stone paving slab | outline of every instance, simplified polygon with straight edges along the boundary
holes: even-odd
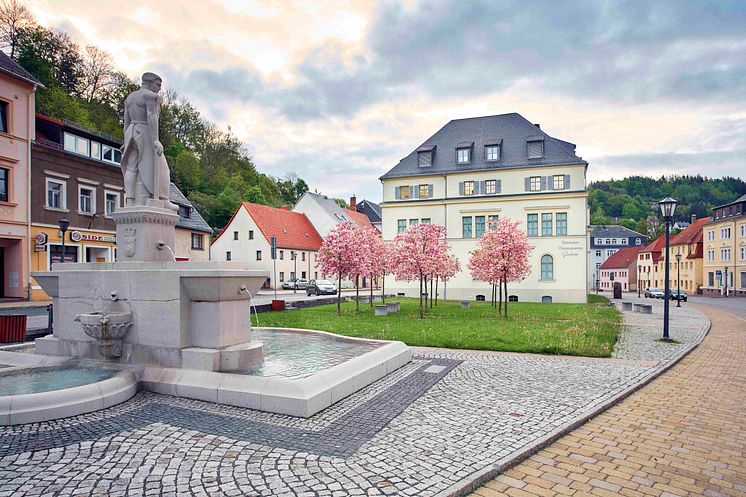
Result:
[[[124,404],[91,414],[51,422],[0,429],[0,495],[285,495],[437,495],[465,488],[465,484],[501,460],[534,445],[636,385],[665,366],[669,351],[659,357],[651,356],[644,339],[632,339],[624,360],[575,358],[522,354],[416,349],[413,363],[311,418],[301,419],[143,392]],[[630,326],[624,333],[655,327],[653,315],[649,326]],[[694,328],[703,324],[695,312],[687,325]],[[688,320],[681,318],[676,325],[686,329]]]

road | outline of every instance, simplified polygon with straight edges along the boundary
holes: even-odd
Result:
[[[746,298],[742,297],[727,297],[729,298],[715,297],[689,296],[689,302],[716,307],[737,317],[743,320],[746,320]]]

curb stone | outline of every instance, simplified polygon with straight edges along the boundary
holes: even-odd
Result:
[[[700,345],[711,329],[711,321],[708,315],[700,310],[706,318],[706,324],[703,332],[697,341],[681,351],[666,363],[648,374],[632,385],[582,414],[578,417],[555,429],[551,432],[496,462],[492,467],[483,469],[476,472],[434,495],[434,497],[460,497],[471,493],[503,473],[521,463],[533,455],[584,424],[591,419],[606,411],[639,390],[670,369]]]

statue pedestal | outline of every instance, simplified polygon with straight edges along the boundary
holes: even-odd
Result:
[[[180,215],[172,210],[154,206],[132,206],[123,208],[111,214],[116,224],[117,238],[117,262],[163,262],[175,260],[173,249],[175,237],[175,227]]]

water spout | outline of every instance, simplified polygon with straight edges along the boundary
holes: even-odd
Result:
[[[168,250],[171,255],[173,261],[177,261],[174,253],[170,246],[169,246],[163,241],[159,241],[157,242],[156,243],[156,248],[159,250],[163,250],[164,248],[168,249]]]
[[[241,285],[241,286],[238,291],[239,294],[244,293],[245,293],[249,296],[250,300],[250,308],[253,307],[256,320],[256,325],[258,328],[259,324],[258,313],[256,307],[256,306],[253,302],[253,296],[246,286],[247,285]]]

